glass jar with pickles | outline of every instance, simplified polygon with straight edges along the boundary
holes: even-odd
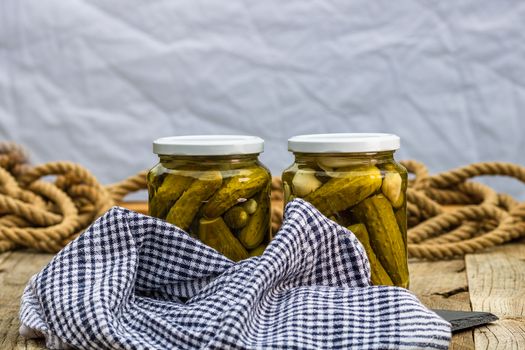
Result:
[[[400,146],[399,136],[388,134],[358,134],[324,134],[296,136],[288,140],[288,147],[295,157],[295,162],[282,175],[285,204],[295,198],[302,198],[314,205],[319,211],[329,218],[352,231],[360,241],[365,249],[371,265],[371,282],[376,285],[394,285],[407,288],[409,283],[407,252],[407,228],[406,205],[407,172],[405,168],[394,160],[394,153]]]
[[[270,204],[271,176],[269,170],[259,162],[258,156],[263,150],[263,139],[251,136],[204,135],[200,136],[183,136],[162,138],[154,141],[152,150],[159,155],[160,162],[148,172],[149,214],[167,221],[177,226],[234,261],[238,261],[253,256],[262,254],[270,239]]]

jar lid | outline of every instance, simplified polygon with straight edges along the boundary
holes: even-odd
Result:
[[[288,140],[288,150],[293,152],[316,153],[353,153],[372,152],[391,151],[399,149],[400,145],[400,138],[394,134],[376,133],[333,133],[331,134],[315,134],[294,136]]]
[[[253,136],[233,135],[194,135],[190,136],[179,136],[159,138],[153,142],[153,153],[161,155],[184,155],[207,156],[233,155],[256,154],[263,152],[264,146],[264,140],[258,137]]]

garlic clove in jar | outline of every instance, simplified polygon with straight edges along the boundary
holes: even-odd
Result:
[[[402,192],[402,179],[399,173],[391,172],[387,172],[384,177],[381,189],[384,195],[389,199],[392,204],[393,208],[399,208],[403,204],[404,196]]]
[[[292,181],[293,188],[293,192],[298,196],[303,197],[314,191],[322,185],[322,183],[315,175],[315,170],[306,168],[307,169],[302,169],[298,170],[294,177]]]

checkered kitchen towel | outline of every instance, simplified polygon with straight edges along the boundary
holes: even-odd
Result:
[[[387,349],[410,348],[447,349],[450,338],[450,325],[425,307],[407,289],[369,285],[370,268],[364,249],[351,232],[329,220],[303,200],[295,200],[287,206],[283,226],[263,255],[235,263],[190,237],[178,228],[160,220],[116,207],[95,222],[87,231],[61,251],[44,269],[30,280],[23,295],[21,309],[22,334],[26,336],[46,336],[48,347],[61,348],[70,346],[82,349],[319,349]]]

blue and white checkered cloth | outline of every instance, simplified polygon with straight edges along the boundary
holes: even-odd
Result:
[[[377,349],[447,349],[450,339],[450,325],[425,307],[407,290],[395,287],[371,286],[369,281],[370,269],[364,249],[352,233],[325,217],[303,200],[295,200],[286,207],[283,226],[263,255],[235,263],[189,236],[182,230],[161,220],[116,207],[97,220],[85,233],[66,247],[39,273],[30,280],[23,294],[20,313],[22,334],[26,336],[45,336],[49,348],[109,349]]]

